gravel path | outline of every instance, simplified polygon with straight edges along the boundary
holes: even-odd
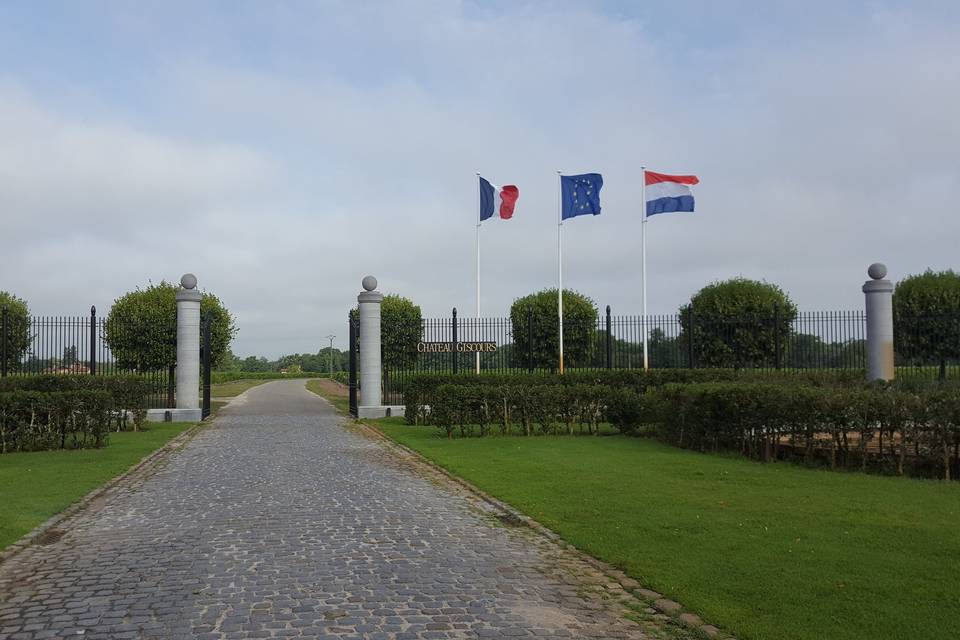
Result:
[[[501,526],[481,502],[453,486],[416,470],[417,466],[392,448],[352,431],[327,403],[305,389],[301,379],[259,385],[237,399],[210,425],[153,469],[124,482],[64,524],[65,536],[49,545],[36,544],[0,565],[0,639],[67,637],[102,638],[282,638],[389,639],[541,637],[645,638],[643,627],[623,618],[620,586],[602,576],[572,553],[527,530]]]

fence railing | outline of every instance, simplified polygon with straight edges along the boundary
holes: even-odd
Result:
[[[730,368],[770,370],[866,369],[866,320],[865,311],[820,311],[786,314],[775,308],[768,313],[734,316],[714,316],[690,310],[683,314],[647,315],[613,315],[609,307],[598,317],[564,317],[564,357],[566,370],[635,369],[643,367],[643,338],[646,333],[648,366],[652,368]],[[559,366],[557,318],[545,319],[531,311],[510,317],[476,318],[458,316],[455,309],[450,317],[408,322],[383,322],[382,331],[384,403],[400,404],[405,380],[418,373],[552,372]],[[960,315],[948,317],[898,318],[895,325],[896,375],[960,376]]]
[[[95,307],[91,307],[90,316],[15,316],[6,308],[0,309],[0,376],[60,375],[135,375],[150,382],[153,390],[148,399],[149,408],[174,407],[174,358],[164,358],[165,353],[175,353],[175,324],[169,327],[148,323],[110,321],[97,315]],[[166,336],[174,336],[172,342]]]

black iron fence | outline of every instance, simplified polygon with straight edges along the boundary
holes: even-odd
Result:
[[[174,360],[164,354],[175,353],[176,326],[160,327],[143,323],[122,323],[98,317],[94,306],[88,316],[20,316],[3,307],[0,311],[0,376],[57,375],[135,375],[149,381],[154,389],[149,399],[149,408],[174,407]]]
[[[849,370],[866,369],[866,317],[864,311],[828,311],[785,314],[775,307],[770,313],[728,317],[711,316],[690,310],[683,314],[614,316],[609,308],[597,318],[564,318],[564,358],[566,370],[631,369],[644,368],[644,334],[647,340],[647,365],[651,368],[729,368],[771,370],[798,370],[819,369]],[[384,403],[401,404],[404,384],[411,376],[419,373],[555,372],[559,365],[557,320],[530,312],[504,318],[458,317],[455,309],[450,317],[408,322],[383,322],[382,331]],[[947,317],[898,318],[895,325],[896,375],[960,376],[960,315]],[[352,401],[358,385],[352,380]],[[351,322],[352,334],[358,334],[358,327]]]

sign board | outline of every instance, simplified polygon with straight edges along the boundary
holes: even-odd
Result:
[[[417,351],[420,353],[451,353],[455,351],[459,353],[491,353],[497,351],[497,343],[493,341],[482,341],[444,342],[426,342],[422,341],[417,343]]]

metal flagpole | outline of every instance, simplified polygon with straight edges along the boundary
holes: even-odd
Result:
[[[481,309],[480,284],[480,242],[481,212],[480,183],[479,185],[480,174],[476,172],[478,217],[476,228],[476,308],[477,328],[479,331]],[[479,351],[475,353],[475,370],[478,375],[480,372],[480,355]],[[478,335],[475,339],[479,339]]]
[[[561,172],[557,170],[558,180],[558,196],[557,200],[558,204],[558,306],[559,328],[559,373],[564,374],[564,338],[563,315],[563,302],[562,298],[563,290],[562,267],[562,181]]]
[[[643,215],[641,227],[642,299],[642,307],[641,311],[642,315],[643,345],[643,367],[645,371],[649,369],[648,352],[647,300],[647,280],[646,253],[646,235],[647,213],[647,204],[645,195],[646,173],[645,166],[641,166],[642,179],[641,184],[641,204],[643,208]]]

